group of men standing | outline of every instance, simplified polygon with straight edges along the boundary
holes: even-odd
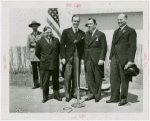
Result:
[[[88,97],[84,100],[87,101],[95,99],[95,102],[99,102],[101,98],[102,77],[104,79],[104,63],[107,51],[107,46],[106,37],[104,33],[96,29],[97,24],[95,19],[89,17],[87,24],[84,26],[88,27],[88,31],[84,32],[78,28],[81,21],[79,15],[72,15],[72,27],[67,29],[63,30],[60,43],[57,38],[53,36],[51,27],[45,27],[43,30],[43,34],[37,42],[35,34],[40,32],[34,29],[35,25],[38,29],[39,23],[34,22],[29,25],[29,27],[32,27],[34,32],[28,36],[28,50],[32,53],[31,49],[33,48],[36,60],[35,61],[31,60],[32,67],[33,71],[34,88],[38,88],[40,86],[43,88],[43,104],[49,99],[49,85],[50,75],[52,75],[52,79],[54,95],[54,98],[60,101],[62,100],[59,95],[59,80],[58,82],[59,74],[59,53],[61,56],[61,63],[64,68],[64,86],[65,92],[66,102],[68,102],[73,98],[77,98],[77,79],[80,85],[80,64],[84,64],[85,70],[85,78],[87,82],[88,86]],[[133,64],[135,56],[136,48],[136,34],[135,30],[131,28],[126,25],[127,21],[127,14],[120,14],[118,17],[118,21],[119,27],[114,33],[111,49],[110,56],[110,72],[111,94],[111,99],[105,102],[108,103],[119,102],[118,104],[119,106],[123,105],[127,103],[127,98],[129,82],[132,80],[132,77],[126,77],[123,72],[125,68],[127,68]],[[40,65],[40,74],[41,86],[39,84],[37,76],[35,76],[37,72],[37,65]],[[120,91],[120,86],[121,88],[121,94]],[[34,45],[33,43],[32,39],[34,41]]]

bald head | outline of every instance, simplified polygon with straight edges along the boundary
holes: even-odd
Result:
[[[120,14],[118,17],[118,24],[121,28],[122,27],[127,24],[127,15],[125,14]]]

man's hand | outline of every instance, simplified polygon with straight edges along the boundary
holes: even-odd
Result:
[[[61,62],[64,66],[66,62],[66,59],[62,59]]]
[[[133,62],[128,62],[125,66],[124,70],[125,69],[127,69],[131,64],[132,66]]]
[[[99,60],[98,65],[103,65],[104,63],[104,61],[103,60]]]
[[[31,62],[30,64],[30,60],[27,59],[27,65],[29,65],[30,67]]]
[[[30,63],[30,60],[27,59],[27,63]]]
[[[84,60],[81,60],[81,65],[84,65]]]
[[[111,60],[109,60],[109,65],[111,62]]]

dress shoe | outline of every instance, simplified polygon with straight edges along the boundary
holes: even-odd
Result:
[[[117,101],[107,100],[106,103],[115,103],[120,101]]]
[[[85,101],[89,101],[96,98],[93,97],[91,98],[85,98]]]
[[[95,99],[95,102],[99,102],[101,100],[99,99]]]
[[[68,102],[72,99],[70,98],[66,98],[65,101]]]
[[[62,97],[61,99],[58,95],[57,97],[55,97],[53,98],[59,101],[62,101]]]
[[[122,103],[120,102],[119,101],[118,106],[122,106],[128,103],[126,102]]]
[[[43,99],[42,102],[43,103],[47,102],[49,100],[47,99]]]
[[[123,105],[127,104],[127,103],[126,99],[122,99],[118,104],[118,106],[123,106]]]
[[[35,89],[41,87],[39,86],[35,86],[31,89]]]

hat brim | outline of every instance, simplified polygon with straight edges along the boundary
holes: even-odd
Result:
[[[88,27],[88,23],[87,24],[86,22],[85,27]]]
[[[87,24],[86,22],[85,27],[88,27],[88,23]],[[94,24],[97,25],[97,23]]]
[[[36,25],[40,26],[42,24],[38,23],[32,23],[34,24],[29,24],[29,27],[32,27],[32,25]]]

